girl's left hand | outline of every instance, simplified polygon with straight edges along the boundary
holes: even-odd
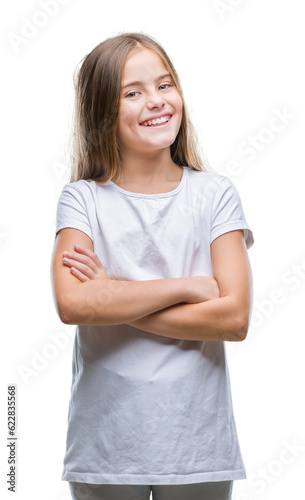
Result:
[[[63,264],[71,268],[71,273],[82,282],[97,279],[110,279],[107,273],[99,259],[95,253],[87,248],[76,245],[74,246],[75,252],[69,252],[67,251],[63,252]]]

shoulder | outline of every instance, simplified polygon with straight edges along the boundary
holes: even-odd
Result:
[[[81,193],[86,192],[95,188],[96,186],[94,182],[93,181],[85,180],[82,179],[80,180],[67,183],[63,186],[63,190],[71,192],[75,191]]]
[[[84,202],[85,203],[95,197],[96,187],[96,183],[93,181],[89,181],[81,179],[81,180],[70,182],[65,184],[62,188],[60,197],[63,198],[75,199],[75,200]]]
[[[194,183],[211,184],[215,185],[217,187],[222,181],[227,180],[231,181],[230,180],[229,178],[223,175],[219,174],[215,172],[210,172],[206,171],[196,170],[190,167],[186,167],[190,180]]]
[[[229,188],[233,188],[234,190],[234,185],[231,180],[227,177],[223,175],[219,174],[215,172],[211,172],[195,170],[189,167],[187,167],[188,176],[190,184],[192,188],[195,192],[201,193],[205,196],[207,196],[211,199],[214,197],[219,188],[226,190]]]

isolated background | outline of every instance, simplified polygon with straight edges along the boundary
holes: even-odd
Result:
[[[227,345],[235,416],[248,479],[235,482],[233,500],[284,500],[304,495],[303,475],[305,460],[304,408],[304,289],[305,267],[304,231],[304,132],[305,102],[303,1],[299,0],[226,0],[147,2],[52,0],[54,15],[40,14],[48,0],[6,2],[2,33],[2,72],[1,85],[2,149],[0,198],[1,202],[0,240],[2,312],[0,447],[0,498],[12,498],[6,487],[7,457],[6,389],[8,384],[15,383],[18,389],[18,480],[15,498],[36,500],[69,500],[68,482],[61,481],[72,370],[71,366],[74,329],[60,323],[54,307],[50,283],[50,266],[54,237],[57,199],[67,178],[66,148],[73,102],[72,74],[79,61],[105,38],[127,31],[141,31],[155,37],[167,50],[181,78],[185,98],[205,153],[214,170],[230,177],[240,194],[246,218],[253,231],[255,242],[249,253],[254,279],[254,309],[249,335],[245,342]],[[11,41],[22,34],[29,22],[42,25],[21,43]],[[257,141],[251,152],[249,142]],[[287,118],[275,119],[280,113]]]

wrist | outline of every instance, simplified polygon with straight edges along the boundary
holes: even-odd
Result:
[[[175,278],[177,279],[176,288],[176,297],[177,303],[189,302],[190,294],[189,280],[188,278]]]

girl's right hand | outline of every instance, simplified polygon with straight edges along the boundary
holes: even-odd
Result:
[[[195,277],[185,278],[187,280],[187,284],[186,288],[188,292],[186,303],[196,303],[218,298],[220,297],[220,292],[217,281],[213,277],[209,276],[193,276]]]

